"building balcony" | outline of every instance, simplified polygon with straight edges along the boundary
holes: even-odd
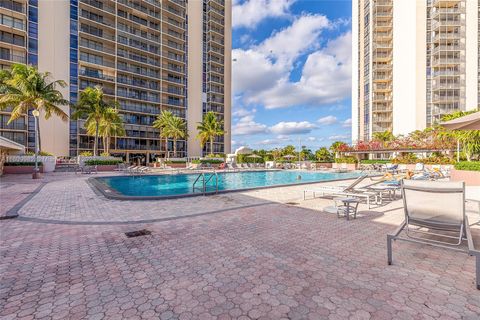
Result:
[[[24,55],[19,55],[2,52],[0,54],[0,60],[11,61],[9,62],[16,63],[20,63],[25,64],[26,62],[26,56]]]
[[[434,70],[432,74],[432,78],[443,78],[450,77],[448,78],[454,77],[456,78],[461,76],[465,74],[465,69],[463,68],[459,68],[461,69],[447,70]]]
[[[439,45],[433,48],[431,52],[432,55],[434,55],[438,54],[442,52],[450,52],[461,51],[465,49],[465,46],[463,45],[458,44],[455,44],[451,45]]]
[[[443,30],[452,30],[452,28],[461,27],[463,23],[459,18],[454,19],[436,20],[432,20],[432,31],[437,31],[441,28]]]
[[[451,16],[465,14],[465,7],[454,7],[448,8],[440,7],[434,7],[431,14],[431,18],[435,20],[441,19],[440,18],[440,17]]]
[[[160,10],[156,11],[145,7],[136,2],[129,0],[117,0],[118,3],[139,11],[151,17],[157,19],[161,19]],[[146,1],[144,2],[148,3],[150,2]],[[158,6],[160,6],[159,3]]]
[[[431,63],[432,63],[432,67],[436,67],[455,66],[460,64],[464,62],[464,59],[461,57],[447,57],[443,58],[433,57]]]
[[[184,85],[185,82],[184,79],[180,78],[170,77],[163,77],[162,80],[165,81],[181,85]]]
[[[441,7],[443,8],[448,7],[452,7],[457,6],[460,2],[461,4],[461,0],[432,0],[432,1],[431,5],[434,7]]]
[[[98,79],[107,81],[112,82],[116,81],[115,80],[115,77],[111,75],[104,74],[100,71],[88,70],[79,70],[79,75],[82,76]]]
[[[393,7],[393,0],[379,0],[375,1],[375,6],[389,7]]]
[[[432,98],[432,103],[453,103],[457,102],[460,103],[463,101],[464,103],[464,99],[461,99],[461,97],[457,95],[433,95]]]
[[[436,83],[432,84],[432,91],[436,92],[436,91],[455,90],[459,90],[464,86],[465,82],[463,81],[458,81],[458,82],[438,83]]]
[[[95,8],[99,10],[113,14],[115,14],[115,8],[107,5],[107,3],[102,2],[94,0],[80,0],[80,4],[85,4],[89,6],[87,7],[94,8]],[[121,2],[123,0],[120,0],[117,2]]]

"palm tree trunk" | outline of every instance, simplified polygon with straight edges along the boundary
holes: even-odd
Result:
[[[166,157],[167,158],[169,157],[168,146],[168,138],[165,138],[165,143]]]
[[[210,140],[210,152],[213,156],[214,153],[213,152],[213,137],[211,137]]]
[[[96,128],[94,144],[94,150],[93,155],[96,156],[97,156],[98,143],[99,123],[100,122],[96,121]]]
[[[107,136],[106,138],[107,142],[106,149],[106,153],[110,154],[109,153],[110,143],[110,138],[111,140],[110,136]]]
[[[174,151],[174,156],[176,159],[177,155],[177,148],[176,144],[177,140],[178,139],[174,138],[173,143],[174,143],[173,147]]]
[[[107,138],[106,136],[102,136],[103,148],[104,153],[107,153]]]

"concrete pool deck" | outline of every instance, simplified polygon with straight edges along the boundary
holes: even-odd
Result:
[[[424,319],[478,319],[480,312],[480,293],[474,287],[474,259],[464,254],[433,247],[402,243],[394,243],[394,265],[388,266],[386,262],[386,234],[394,230],[404,218],[399,200],[369,210],[362,204],[356,220],[337,219],[335,215],[322,212],[322,208],[333,204],[329,199],[302,200],[305,185],[231,193],[213,196],[151,201],[123,201],[109,200],[95,193],[86,181],[89,176],[60,173],[46,176],[43,181],[32,181],[30,177],[14,176],[1,177],[0,192],[3,213],[15,211],[20,217],[0,221],[1,258],[0,265],[0,318],[5,319],[120,319]],[[477,206],[468,203],[469,215],[476,243],[480,241]],[[148,228],[153,234],[135,238],[127,238],[124,232]]]

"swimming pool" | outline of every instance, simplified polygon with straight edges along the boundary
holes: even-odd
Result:
[[[93,183],[106,197],[121,199],[139,199],[162,198],[169,198],[181,196],[189,196],[203,193],[198,189],[194,192],[192,187],[194,182],[197,178],[199,174],[178,174],[174,175],[156,175],[134,176],[116,176],[92,178]],[[288,185],[329,181],[343,179],[355,178],[359,176],[359,172],[340,173],[328,172],[316,172],[294,171],[283,170],[285,171],[248,171],[240,172],[218,173],[218,191],[223,192]],[[212,180],[207,191],[216,191]],[[197,184],[201,190],[202,183]]]

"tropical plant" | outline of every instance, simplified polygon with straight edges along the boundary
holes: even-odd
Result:
[[[321,147],[320,149],[316,150],[315,155],[316,160],[320,161],[321,162],[331,162],[332,160],[332,156],[328,149],[325,147]]]
[[[167,133],[169,137],[173,139],[173,147],[174,157],[177,157],[177,140],[180,139],[186,139],[188,136],[187,130],[187,126],[185,120],[177,116],[173,116],[170,120],[169,124],[166,128],[168,132]]]
[[[184,139],[188,137],[187,126],[185,120],[177,116],[173,115],[173,112],[163,110],[154,122],[153,125],[156,128],[160,130],[160,136],[166,139],[166,151],[168,155],[168,139],[171,138],[173,139],[173,147],[174,157],[178,156],[177,155],[177,139]]]
[[[383,132],[377,132],[373,133],[373,139],[382,143],[384,147],[387,147],[389,142],[395,140],[395,136],[393,135],[391,131],[387,130]]]
[[[34,67],[21,64],[13,64],[10,70],[0,70],[0,110],[4,110],[8,108],[12,108],[8,124],[33,110],[43,111],[46,121],[54,114],[59,117],[64,121],[68,121],[68,115],[59,107],[69,105],[69,101],[65,99],[57,87],[64,88],[67,84],[62,80],[50,81],[51,75],[49,72],[41,73]],[[40,133],[38,132],[39,149],[41,150],[41,144]]]
[[[274,149],[270,152],[272,155],[274,161],[281,157],[282,153],[282,150],[277,148]]]
[[[295,146],[291,145],[289,145],[285,146],[282,150],[282,156],[291,155],[297,156],[296,155]]]
[[[115,108],[115,104],[105,101],[102,88],[98,86],[94,87],[86,87],[80,94],[79,100],[77,104],[74,108],[75,110],[71,117],[74,119],[86,118],[85,127],[88,131],[88,127],[94,126],[94,145],[93,154],[95,157],[98,153],[98,140],[101,121],[106,118],[107,114],[111,108]]]
[[[446,137],[452,137],[461,143],[463,152],[468,162],[472,160],[473,155],[480,154],[480,130],[453,130],[451,131],[442,131],[441,136]],[[466,112],[462,111],[458,111],[450,114],[444,115],[441,120],[443,121],[447,121],[459,118],[480,111],[468,111]]]
[[[110,142],[111,136],[121,136],[125,135],[125,131],[122,118],[117,109],[113,108],[108,108],[102,116],[98,126],[98,133],[102,138],[104,152],[102,154],[109,155]],[[92,136],[96,134],[97,126],[96,122],[92,121],[87,124],[87,134],[92,135]]]
[[[346,148],[348,148],[348,145],[345,143],[341,141],[334,141],[330,147],[330,150],[335,154],[335,158],[338,158],[339,156],[339,152]]]
[[[302,160],[314,160],[315,158],[315,156],[312,151],[305,146],[303,146],[301,147],[300,156]]]
[[[202,122],[199,122],[197,126],[198,133],[197,138],[200,141],[202,148],[208,141],[210,145],[210,153],[213,154],[213,141],[215,137],[220,136],[224,134],[223,124],[223,120],[218,120],[216,115],[213,111],[208,111],[204,116]]]
[[[169,135],[168,137],[168,132],[166,129],[168,125],[171,121],[171,118],[173,118],[173,114],[169,111],[163,110],[157,117],[157,118],[153,123],[153,127],[160,130],[160,136],[161,138],[165,138],[165,148],[167,156],[168,156],[168,141]]]

